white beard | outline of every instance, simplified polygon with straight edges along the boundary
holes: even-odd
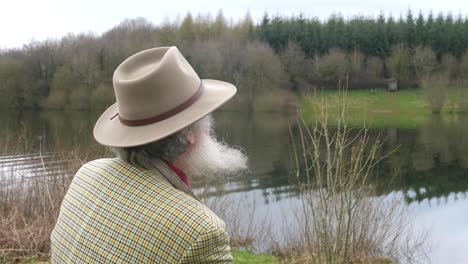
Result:
[[[248,158],[241,150],[230,146],[223,142],[216,141],[216,137],[205,130],[197,132],[196,141],[193,147],[189,152],[184,154],[183,164],[181,169],[190,177],[202,177],[225,176],[233,176],[237,174],[243,173],[248,170]]]

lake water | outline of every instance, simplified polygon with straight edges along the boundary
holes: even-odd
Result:
[[[409,129],[394,127],[371,129],[371,136],[376,137],[379,133],[386,138],[382,151],[390,151],[398,147],[397,151],[378,166],[378,180],[384,184],[397,176],[397,180],[392,189],[382,188],[377,195],[384,196],[399,196],[407,205],[415,226],[427,228],[430,232],[431,249],[428,255],[433,263],[467,263],[468,255],[468,117],[460,116],[445,120],[435,115],[419,127]],[[251,211],[263,221],[267,218],[273,227],[273,232],[281,233],[280,220],[287,210],[296,204],[298,198],[292,174],[290,135],[290,126],[294,127],[297,118],[292,114],[266,113],[216,112],[215,117],[217,136],[227,142],[244,148],[250,159],[251,174],[240,177],[208,183],[210,188],[204,189],[211,200],[221,197],[233,201],[241,201],[246,212]],[[57,151],[73,151],[100,150],[92,137],[92,128],[100,113],[90,112],[13,112],[3,111],[0,115],[0,135],[4,142],[13,141],[19,137],[27,138],[30,153]],[[195,183],[196,191],[201,191],[207,183]],[[13,162],[11,158],[4,157],[3,161]]]

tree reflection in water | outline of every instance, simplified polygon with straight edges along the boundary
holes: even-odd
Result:
[[[394,128],[370,129],[371,136],[376,137],[380,132],[386,140],[382,148],[382,155],[399,147],[396,152],[379,164],[374,173],[378,190],[377,195],[385,195],[394,191],[402,191],[407,202],[412,203],[434,198],[446,198],[452,195],[463,198],[468,190],[468,116],[454,116],[449,119],[433,114],[425,126],[414,129]],[[244,112],[220,112],[215,112],[216,130],[219,139],[242,147],[249,155],[251,173],[230,179],[214,179],[194,180],[194,185],[199,188],[210,187],[207,191],[207,195],[217,196],[235,192],[247,192],[253,190],[262,190],[265,204],[296,195],[295,180],[291,175],[290,124],[295,124],[294,114],[270,113],[260,113],[248,114]],[[0,114],[1,123],[0,135],[4,140],[16,138],[20,135],[28,138],[30,152],[47,151],[86,151],[95,154],[96,159],[104,150],[92,140],[92,128],[100,113],[88,112],[63,112],[5,111]],[[292,132],[296,134],[296,128],[292,127]]]

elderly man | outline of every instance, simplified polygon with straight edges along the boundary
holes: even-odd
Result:
[[[247,158],[241,151],[216,140],[213,133],[210,113],[227,101],[236,93],[236,88],[231,84],[222,81],[200,78],[176,47],[160,47],[139,52],[126,60],[114,71],[113,82],[117,102],[104,112],[95,125],[94,136],[98,143],[112,148],[118,157],[92,161],[82,166],[76,174],[64,199],[56,225],[51,235],[51,259],[53,263],[232,263],[229,240],[224,222],[198,200],[191,190],[189,177],[231,174],[247,168]]]

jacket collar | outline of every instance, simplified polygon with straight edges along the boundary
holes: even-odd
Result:
[[[152,161],[152,162],[156,170],[162,175],[164,179],[168,182],[175,188],[185,193],[199,201],[200,201],[198,197],[191,191],[179,177],[163,160],[159,159],[156,159]]]

